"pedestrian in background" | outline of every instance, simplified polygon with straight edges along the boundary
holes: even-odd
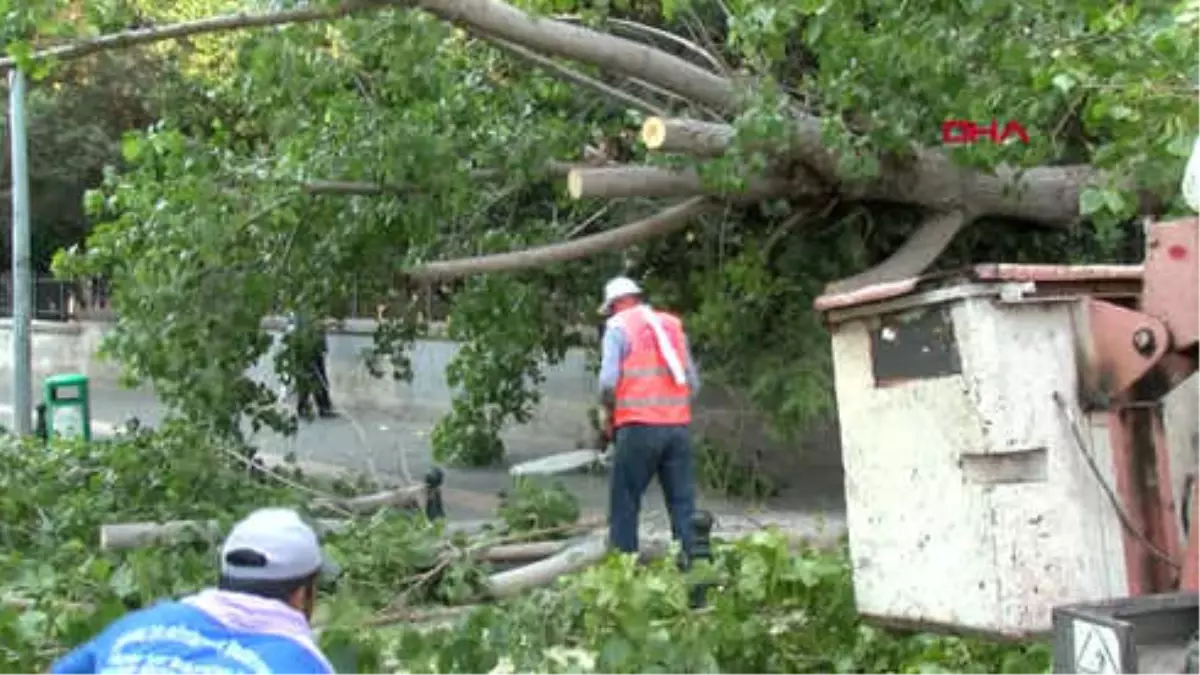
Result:
[[[333,410],[326,367],[326,356],[328,349],[326,332],[320,322],[310,321],[296,313],[292,313],[289,329],[289,339],[297,368],[295,372],[297,404],[297,414],[304,419],[313,419],[311,401],[315,399],[318,415],[323,418],[337,417],[337,413]]]

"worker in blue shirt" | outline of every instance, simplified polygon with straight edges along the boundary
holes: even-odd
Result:
[[[215,674],[270,673],[318,674],[336,672],[316,644],[310,625],[319,578],[337,573],[337,566],[323,556],[316,533],[291,509],[271,508],[258,510],[237,523],[222,546],[219,587],[176,601],[163,602],[127,615],[108,626],[102,633],[52,664],[51,673],[98,673]]]

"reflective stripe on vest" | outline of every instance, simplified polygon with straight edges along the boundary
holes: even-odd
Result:
[[[640,312],[627,310],[613,317],[611,325],[621,328],[627,341],[628,352],[621,362],[620,377],[615,393],[613,420],[614,427],[632,424],[667,425],[684,425],[690,423],[690,386],[676,383],[659,348],[653,329]],[[665,334],[681,360],[686,358],[681,321],[669,314],[656,312]]]

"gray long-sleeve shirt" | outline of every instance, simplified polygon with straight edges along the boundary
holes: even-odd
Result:
[[[629,352],[629,342],[623,328],[610,323],[606,327],[602,342],[602,353],[599,377],[599,388],[602,402],[611,402],[620,377],[620,363]],[[700,388],[700,380],[697,368],[692,356],[688,340],[685,333],[683,339],[683,355],[686,377],[693,399]]]

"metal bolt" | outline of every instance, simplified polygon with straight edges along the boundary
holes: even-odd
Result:
[[[1133,333],[1132,340],[1133,346],[1138,353],[1144,356],[1153,352],[1155,348],[1155,338],[1153,332],[1147,328],[1140,328]]]

